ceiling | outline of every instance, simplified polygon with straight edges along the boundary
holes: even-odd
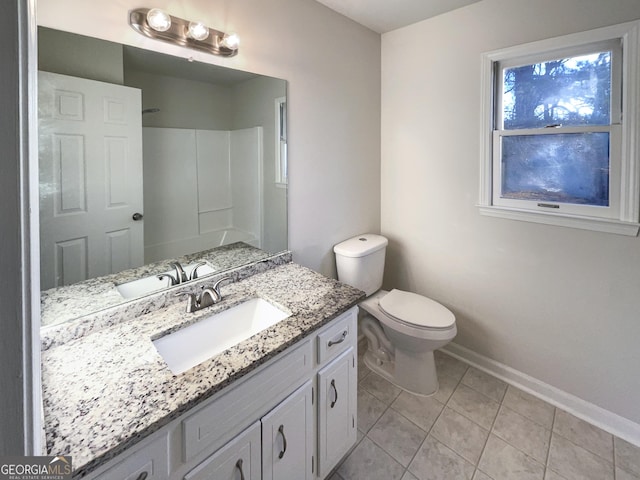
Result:
[[[402,27],[475,3],[481,0],[316,0],[330,8],[378,33],[384,33]]]

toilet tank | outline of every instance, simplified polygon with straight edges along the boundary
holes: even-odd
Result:
[[[334,246],[338,278],[342,282],[363,290],[368,297],[381,288],[383,279],[386,248],[388,241],[385,237],[373,234],[364,234],[344,241]]]

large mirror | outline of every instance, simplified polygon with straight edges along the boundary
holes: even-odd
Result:
[[[182,272],[173,263],[180,262],[187,280],[253,262],[287,249],[286,81],[202,63],[39,26],[39,145],[42,317],[44,326],[66,321],[140,297],[177,283]]]

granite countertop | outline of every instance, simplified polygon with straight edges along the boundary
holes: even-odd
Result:
[[[95,469],[141,439],[149,435],[322,326],[354,305],[364,297],[363,292],[290,262],[221,288],[225,299],[218,304],[195,313],[185,313],[185,304],[181,303],[102,329],[42,352],[43,395],[47,450],[49,454],[72,455],[75,475],[80,475]],[[153,345],[151,340],[254,297],[260,297],[291,313],[290,317],[180,375],[173,375]]]
[[[273,255],[243,242],[237,242],[232,244],[174,258],[152,263],[117,273],[94,278],[67,286],[49,289],[41,293],[41,325],[46,326],[62,323],[90,313],[109,308],[135,299],[124,299],[118,292],[115,286],[134,280],[159,274],[170,270],[169,263],[177,261],[184,265],[205,261],[217,272],[259,261]]]

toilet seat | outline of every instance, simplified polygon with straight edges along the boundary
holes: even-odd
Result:
[[[455,317],[452,312],[442,305],[435,301],[421,295],[396,289],[395,288],[381,298],[378,303],[382,312],[396,321],[409,327],[428,330],[442,330],[449,329],[455,325]]]

